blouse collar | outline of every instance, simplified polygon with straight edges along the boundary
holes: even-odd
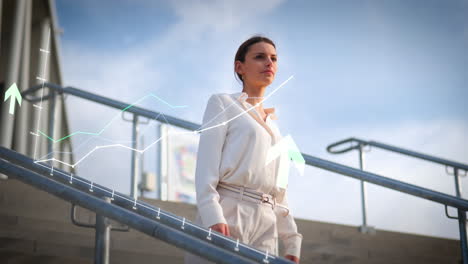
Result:
[[[246,104],[253,106],[245,100],[248,98],[248,94],[244,92],[234,93],[233,95],[239,102],[245,105]],[[273,107],[269,108],[264,108],[264,110],[267,115],[267,118],[269,115],[271,119],[276,120],[278,119],[277,115],[275,113],[275,108]]]

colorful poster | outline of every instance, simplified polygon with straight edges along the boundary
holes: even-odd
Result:
[[[183,130],[172,128],[169,130],[168,143],[168,200],[183,202],[194,204],[196,203],[195,184],[195,171],[199,136],[192,134],[185,134]]]

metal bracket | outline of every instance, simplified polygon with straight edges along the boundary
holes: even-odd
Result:
[[[360,143],[361,147],[362,147],[362,151],[368,153],[366,152],[370,152],[372,150],[372,146],[365,143]],[[368,147],[366,150],[366,146]]]
[[[76,218],[76,205],[72,203],[71,212],[71,220],[73,224],[80,227],[89,228],[96,228],[96,224],[92,224],[81,222]],[[126,228],[111,228],[111,231],[126,232],[127,232],[131,229],[127,226],[124,227]]]
[[[121,116],[122,120],[130,122],[133,122],[133,119],[129,119],[125,117],[125,113],[127,112],[123,111],[121,114]],[[143,122],[139,121],[138,120],[138,124],[147,124],[151,121],[150,120],[148,117],[147,120]],[[135,115],[134,113],[133,115]]]
[[[95,226],[94,224],[84,223],[77,220],[76,215],[76,205],[72,203],[71,214],[71,220],[73,224],[80,227],[89,228],[95,228]]]
[[[354,138],[349,138],[332,144],[327,147],[327,151],[330,153],[335,154],[339,154],[344,153],[350,151],[354,149],[358,149],[360,147],[360,143],[356,141]],[[333,149],[339,146],[346,143],[350,143],[350,146],[346,148],[338,150]],[[356,144],[355,144],[356,142],[358,143]]]
[[[457,220],[460,219],[456,216],[450,216],[448,212],[448,207],[447,205],[443,205],[445,206],[445,213],[448,218]],[[468,218],[467,221],[468,223]]]
[[[366,226],[362,225],[358,227],[359,232],[364,233],[362,234],[366,234],[375,235],[376,234],[376,230],[375,227],[371,226]]]
[[[27,101],[31,103],[35,103],[41,101],[41,99],[40,97],[30,96],[29,94],[23,93],[22,94],[23,98]],[[51,92],[48,93],[42,97],[42,100],[45,101],[51,98]]]
[[[46,82],[46,83],[34,86],[31,88],[27,90],[22,92],[21,94],[23,98],[31,103],[35,103],[40,101],[44,101],[48,100],[52,98],[57,94],[59,95],[64,94],[63,90],[53,88],[54,85]],[[46,89],[44,88],[48,88],[50,89],[48,93],[40,97],[34,95],[35,92],[41,89]]]
[[[454,168],[447,165],[446,164],[445,169],[447,175],[454,176]],[[459,173],[458,176],[461,177],[466,177],[468,173],[466,170],[458,169],[460,171],[458,172],[463,171],[465,172],[463,174]],[[452,171],[449,171],[449,168],[452,168]]]

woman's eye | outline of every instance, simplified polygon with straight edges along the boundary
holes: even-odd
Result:
[[[267,57],[264,55],[259,55],[255,56],[255,59],[264,59]],[[277,61],[277,58],[275,57],[271,57],[271,60],[275,62]]]

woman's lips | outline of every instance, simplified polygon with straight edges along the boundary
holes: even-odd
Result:
[[[269,70],[261,72],[264,73],[266,73],[274,75],[273,74],[273,72]]]

